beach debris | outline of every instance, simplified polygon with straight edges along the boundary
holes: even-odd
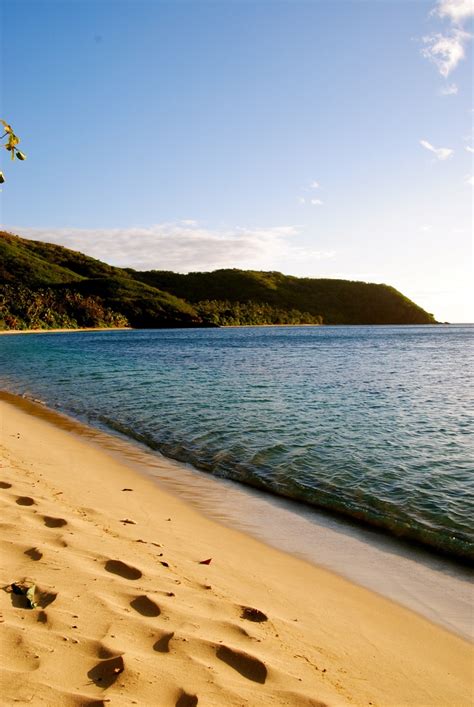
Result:
[[[32,609],[36,608],[38,604],[35,599],[36,585],[32,583],[22,581],[24,582],[15,582],[10,585],[11,592],[16,595],[25,597],[26,608],[30,608]]]
[[[23,552],[25,553],[23,554],[27,556],[31,559],[35,561],[39,561],[43,556],[43,554],[37,547],[33,547]]]
[[[122,491],[125,492],[130,492],[134,490],[131,488],[123,488]]]
[[[12,487],[12,484],[7,482],[1,481],[0,484],[0,488],[3,489],[8,489]]]
[[[169,564],[168,563],[164,561],[160,561],[160,564],[164,566],[165,567],[169,567]]]
[[[208,558],[208,559],[200,561],[199,560],[199,564],[206,565],[210,565],[212,558]]]
[[[242,611],[241,618],[254,622],[264,622],[268,620],[268,617],[261,611],[252,607],[242,606]]]
[[[126,518],[125,519],[121,519],[120,522],[124,524],[135,524],[137,523],[133,520]]]

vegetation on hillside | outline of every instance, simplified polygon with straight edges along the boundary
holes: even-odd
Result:
[[[85,296],[69,289],[57,290],[50,288],[40,288],[35,290],[19,285],[0,285],[0,328],[17,330],[32,329],[110,327],[126,327],[130,324],[124,315],[107,307],[99,297]]]
[[[311,324],[318,325],[323,323],[321,315],[314,315],[294,309],[286,309],[263,302],[248,301],[244,302],[225,300],[204,300],[196,303],[195,308],[202,319],[218,326],[267,325],[288,325]]]
[[[212,272],[198,272],[185,275],[166,271],[135,272],[128,270],[137,279],[170,292],[194,304],[204,300],[223,301],[238,303],[263,302],[284,311],[293,310],[308,314],[312,317],[322,317],[324,324],[423,324],[435,322],[434,317],[392,287],[386,285],[335,279],[300,278],[275,272],[244,271],[235,269],[223,269]]]
[[[0,329],[107,326],[166,327],[277,324],[415,324],[435,323],[433,317],[393,288],[385,285],[327,279],[298,278],[275,272],[246,271],[230,269],[184,275],[166,271],[141,272],[114,267],[75,251],[56,245],[25,239],[0,231]]]

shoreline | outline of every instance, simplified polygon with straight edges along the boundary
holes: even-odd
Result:
[[[224,325],[206,326],[198,325],[194,327],[166,327],[154,328],[152,327],[143,329],[131,327],[96,327],[74,328],[32,329],[22,329],[0,330],[0,335],[38,334],[57,333],[86,332],[129,331],[143,331],[191,329],[196,329],[211,328],[216,329],[249,328],[276,328],[299,327],[361,327],[365,326],[386,327],[398,326],[402,327],[413,326],[417,327],[422,326],[456,326],[460,325],[464,326],[472,323],[433,322],[425,324],[324,324],[326,323],[318,324],[311,323],[303,324],[264,324]]]
[[[4,635],[0,684],[5,704],[35,696],[39,703],[84,704],[112,695],[115,704],[175,705],[180,698],[209,705],[275,704],[288,705],[344,704],[469,705],[472,649],[468,643],[394,603],[322,569],[268,547],[242,533],[214,523],[131,468],[77,435],[1,400],[2,459],[0,497],[3,519],[0,535],[5,561],[1,573],[3,586],[28,576],[48,595],[57,594],[53,602],[39,611],[15,608],[10,594],[0,592]],[[121,655],[126,668],[106,687],[93,677]],[[242,617],[242,605],[258,609],[268,615],[268,621],[256,623]],[[156,674],[160,674],[160,697],[157,692]],[[199,563],[212,557],[210,565]]]
[[[37,334],[60,333],[96,332],[117,331],[133,331],[134,329],[130,327],[91,327],[89,328],[64,328],[42,329],[7,330],[0,330],[0,335]]]
[[[239,482],[214,476],[152,450],[145,444],[116,431],[91,425],[86,421],[48,407],[44,402],[31,397],[0,391],[0,399],[32,415],[83,438],[118,461],[157,483],[159,487],[177,497],[209,519],[250,536],[275,549],[304,560],[318,568],[324,568],[401,606],[471,642],[474,636],[472,616],[472,572],[468,566],[457,560],[371,527],[282,496],[274,495]]]

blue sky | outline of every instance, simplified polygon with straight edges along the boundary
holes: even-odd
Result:
[[[444,321],[474,321],[470,289],[471,263],[473,122],[472,59],[473,5],[467,0],[402,1],[277,0],[163,1],[2,0],[0,115],[20,134],[27,162],[10,163],[3,154],[1,166],[8,179],[0,195],[0,219],[5,228],[24,236],[61,243],[118,265],[186,271],[236,266],[315,277],[340,277],[390,283]]]

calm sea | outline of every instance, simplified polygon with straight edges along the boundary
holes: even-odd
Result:
[[[14,393],[25,394],[97,426],[105,427],[147,444],[151,448],[217,476],[229,478],[320,507],[460,557],[474,557],[474,503],[472,425],[472,345],[474,326],[453,326],[228,328],[224,329],[119,331],[0,337],[0,387]]]

